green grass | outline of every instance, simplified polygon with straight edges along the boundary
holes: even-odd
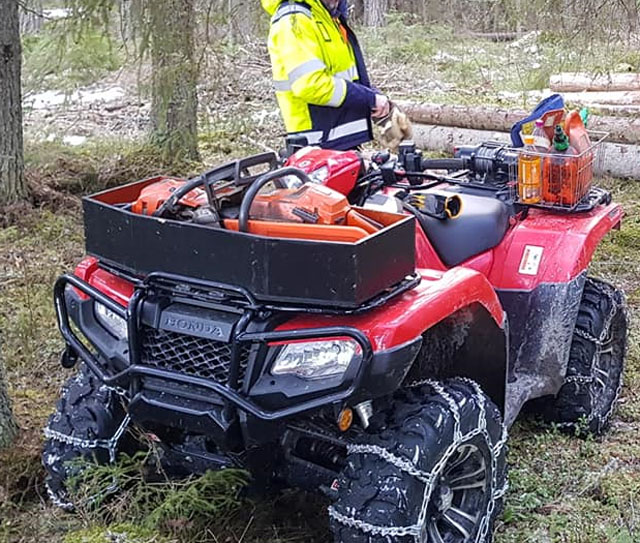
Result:
[[[220,522],[226,514],[233,513],[242,505],[241,491],[247,486],[248,474],[243,470],[229,469],[216,472],[210,471],[201,475],[175,481],[164,477],[156,481],[148,481],[144,474],[158,461],[152,449],[148,451],[142,451],[130,457],[124,455],[114,465],[92,465],[85,462],[79,475],[69,481],[73,502],[83,504],[77,508],[76,514],[89,529],[108,523],[109,527],[127,525],[136,527],[144,534],[162,533],[175,536],[198,538],[213,523]],[[121,490],[115,498],[104,493],[116,482]],[[107,496],[112,499],[96,500],[95,496]],[[76,537],[70,536],[68,540],[73,541]]]
[[[25,149],[25,165],[29,182],[36,190],[43,185],[66,194],[80,195],[87,194],[122,184],[157,175],[183,175],[188,176],[198,171],[202,164],[186,161],[166,162],[161,153],[151,145],[143,142],[134,143],[113,137],[89,142],[81,146],[71,147],[58,142],[28,142]]]

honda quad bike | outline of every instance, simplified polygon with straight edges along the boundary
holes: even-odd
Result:
[[[623,211],[602,191],[591,189],[578,204],[564,213],[521,205],[497,170],[505,166],[498,159],[484,165],[475,154],[441,163],[428,162],[409,146],[397,157],[380,154],[366,161],[357,153],[305,148],[291,154],[284,165],[271,152],[231,162],[193,179],[151,178],[84,198],[87,258],[56,282],[54,294],[59,326],[67,345],[60,363],[76,368],[45,430],[44,462],[50,496],[63,508],[74,506],[68,480],[80,470],[79,458],[106,464],[152,440],[166,472],[178,475],[236,467],[249,470],[258,488],[292,486],[322,491],[331,501],[328,511],[335,542],[490,542],[507,486],[505,464],[507,429],[526,403],[544,398],[546,418],[598,434],[607,425],[620,385],[627,334],[622,294],[613,287],[585,275],[594,249],[605,234],[620,224]],[[450,172],[439,176],[423,171],[436,165]]]

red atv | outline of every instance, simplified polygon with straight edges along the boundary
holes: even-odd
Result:
[[[585,196],[580,205],[592,207],[562,215],[517,204],[500,179],[476,178],[477,169],[433,179],[418,153],[405,148],[399,160],[379,155],[368,167],[357,153],[303,149],[279,169],[275,154],[266,154],[226,164],[191,180],[154,178],[99,193],[84,199],[86,246],[90,256],[56,282],[55,299],[60,329],[67,344],[61,363],[68,368],[80,362],[78,375],[69,381],[47,428],[44,458],[50,495],[61,507],[74,507],[66,481],[81,468],[73,460],[83,457],[106,463],[145,445],[135,436],[146,435],[156,443],[165,471],[178,475],[231,467],[250,469],[256,486],[295,486],[323,491],[333,501],[328,511],[336,542],[412,541],[489,542],[506,488],[506,429],[526,402],[550,395],[546,417],[593,433],[604,430],[620,386],[627,326],[622,295],[609,285],[586,277],[586,269],[598,241],[621,221],[622,211],[601,190]],[[452,170],[461,165],[460,158],[442,165]]]

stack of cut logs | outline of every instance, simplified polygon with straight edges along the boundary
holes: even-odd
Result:
[[[562,93],[566,101],[570,103],[579,103],[585,106],[602,111],[604,113],[619,113],[640,115],[640,73],[612,73],[593,76],[585,73],[562,73],[556,75],[552,75],[550,79],[550,91]]]
[[[551,91],[561,93],[567,104],[588,107],[591,111],[588,129],[596,131],[607,132],[609,136],[603,147],[604,155],[599,173],[624,178],[640,179],[640,73],[618,73],[598,76],[576,73],[563,73],[551,77],[550,86]],[[460,145],[475,144],[489,140],[509,142],[509,130],[515,122],[527,116],[529,111],[486,106],[445,105],[428,103],[397,102],[414,123],[414,139],[419,146],[425,149],[452,152],[454,147]]]

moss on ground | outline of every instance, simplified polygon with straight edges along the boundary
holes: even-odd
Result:
[[[128,523],[115,524],[108,527],[100,526],[96,526],[71,532],[64,537],[63,543],[173,543],[177,541],[176,539],[163,536],[152,530]]]

